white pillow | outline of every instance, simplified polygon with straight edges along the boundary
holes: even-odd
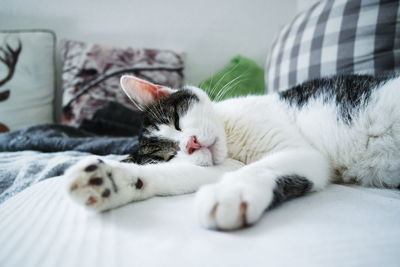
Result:
[[[49,123],[53,121],[53,103],[55,84],[55,48],[56,38],[53,32],[45,30],[33,30],[31,31],[0,31],[0,132],[17,129],[37,124]]]

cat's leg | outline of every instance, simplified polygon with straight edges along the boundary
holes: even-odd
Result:
[[[202,185],[217,181],[225,172],[237,169],[243,165],[235,161],[231,160],[227,160],[222,164],[217,166],[203,167],[198,166],[185,162],[174,161],[158,164],[140,165],[103,159],[93,156],[82,160],[67,170],[65,174],[67,181],[67,188],[70,195],[74,200],[90,209],[100,211],[107,210],[134,201],[143,200],[156,195],[174,195],[188,193],[196,191]]]
[[[315,150],[307,149],[297,149],[278,152],[246,166],[236,171],[230,172],[224,175],[220,182],[210,185],[202,186],[196,196],[196,210],[201,224],[207,228],[225,230],[233,230],[257,222],[260,218],[266,209],[271,208],[287,200],[304,194],[309,191],[314,191],[323,189],[328,182],[330,175],[330,168],[328,160],[321,154]]]

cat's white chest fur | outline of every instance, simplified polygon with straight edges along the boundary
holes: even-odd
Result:
[[[215,108],[221,118],[224,122],[224,126],[227,137],[228,153],[229,157],[240,161],[247,164],[258,160],[274,152],[283,150],[287,147],[302,147],[306,145],[303,139],[292,125],[288,123],[289,117],[287,111],[283,106],[276,104],[277,100],[276,96],[271,95],[267,96],[251,96],[244,98],[236,99],[232,99],[216,104]]]

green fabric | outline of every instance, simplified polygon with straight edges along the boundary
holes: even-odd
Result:
[[[199,87],[206,91],[212,100],[219,101],[233,97],[254,94],[260,95],[265,93],[264,73],[264,69],[260,67],[253,61],[247,58],[240,56],[235,56],[225,68],[210,78],[200,83]]]

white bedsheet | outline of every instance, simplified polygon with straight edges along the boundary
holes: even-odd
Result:
[[[193,210],[193,195],[158,198],[136,203],[108,212],[100,214],[89,213],[69,200],[64,193],[62,178],[58,177],[38,183],[0,205],[0,266],[14,267],[49,266],[53,267],[72,266],[98,267],[105,266],[182,266],[186,267],[197,266],[206,267],[219,266],[364,266],[400,266],[400,191],[369,189],[352,186],[331,185],[325,192],[315,193],[287,203],[278,208],[267,213],[257,225],[243,230],[231,232],[216,232],[202,229],[197,222]]]

